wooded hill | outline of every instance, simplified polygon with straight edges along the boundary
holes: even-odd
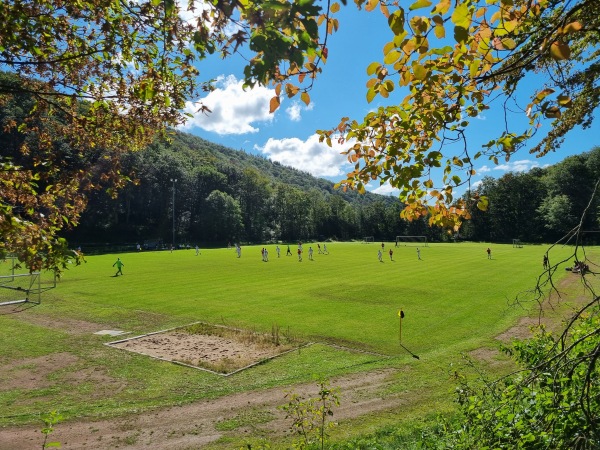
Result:
[[[291,241],[314,239],[361,239],[365,234],[380,239],[391,239],[400,234],[424,234],[428,228],[424,221],[409,223],[399,218],[402,207],[397,198],[368,193],[364,196],[353,191],[345,192],[335,189],[333,183],[255,155],[214,144],[189,134],[174,132],[169,142],[160,139],[144,151],[126,155],[122,161],[122,172],[131,174],[134,182],[125,187],[114,200],[105,192],[93,192],[79,226],[66,236],[73,243],[132,243],[150,241],[170,245],[173,239],[173,184],[175,188],[175,244],[220,245],[227,242],[259,243],[276,240]],[[429,230],[438,235],[442,230]]]

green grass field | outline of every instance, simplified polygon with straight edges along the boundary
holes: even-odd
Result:
[[[114,277],[116,255],[89,256],[86,263],[66,271],[56,288],[44,294],[40,306],[0,306],[0,362],[6,368],[0,372],[4,387],[0,389],[0,425],[34,422],[40,413],[57,409],[67,418],[113,416],[147,408],[219,397],[227,394],[311,381],[315,375],[328,378],[344,374],[389,367],[410,369],[398,371],[390,392],[407,392],[406,418],[431,413],[434,402],[441,411],[450,409],[453,397],[448,394],[453,385],[448,373],[463,353],[483,347],[497,347],[496,337],[530,312],[510,305],[517,294],[533,288],[542,270],[543,246],[492,246],[492,260],[487,260],[486,244],[433,244],[421,248],[421,260],[417,259],[416,247],[386,245],[383,262],[378,262],[377,253],[382,244],[328,243],[329,255],[314,254],[314,261],[308,260],[308,244],[304,244],[304,260],[299,262],[292,244],[293,256],[285,256],[287,246],[281,245],[281,258],[277,258],[274,245],[268,246],[270,262],[261,262],[260,246],[244,247],[239,260],[233,249],[204,249],[199,257],[191,250],[121,254],[124,276]],[[295,352],[227,378],[103,346],[114,338],[92,334],[101,329],[126,330],[132,336],[201,321],[269,332],[275,324],[284,332],[317,343],[332,343],[374,353],[360,353],[325,345],[317,345]],[[31,363],[35,357],[70,354],[70,362],[41,370]],[[44,388],[29,388],[14,381],[31,370],[44,380]],[[406,312],[402,325],[402,344],[421,359],[412,358],[399,344],[398,309]],[[555,248],[550,258],[553,263],[569,256],[571,248]],[[76,379],[72,374],[93,371],[101,376]],[[394,251],[394,262],[386,252],[391,246]],[[557,279],[568,273],[559,269]]]

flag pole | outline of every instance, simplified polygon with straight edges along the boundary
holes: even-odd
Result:
[[[399,322],[399,345],[410,354],[413,358],[418,359],[420,359],[419,356],[413,353],[407,348],[403,345],[402,344],[401,340],[402,336],[402,320],[405,316],[404,312],[401,308],[398,312]]]
[[[402,331],[402,319],[404,318],[404,314],[403,310],[399,310],[398,312],[399,322],[399,342],[401,345]]]

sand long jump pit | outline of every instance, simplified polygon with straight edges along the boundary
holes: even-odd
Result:
[[[278,327],[274,326],[270,335],[252,331],[199,322],[182,327],[165,330],[108,343],[106,345],[186,366],[211,372],[219,375],[228,376],[309,344],[301,342],[293,337],[289,333],[282,333]]]

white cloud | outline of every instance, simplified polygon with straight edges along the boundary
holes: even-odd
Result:
[[[392,196],[398,196],[400,191],[396,188],[393,187],[387,182],[374,189],[369,189],[369,191],[376,194]],[[368,190],[368,185],[367,188]]]
[[[260,131],[254,124],[258,122],[271,122],[275,116],[269,113],[269,101],[275,95],[274,90],[258,86],[253,89],[243,90],[243,81],[239,81],[231,75],[226,77],[222,76],[217,79],[216,89],[200,100],[206,106],[212,111],[207,114],[198,112],[198,105],[191,102],[186,102],[185,112],[194,115],[180,128],[185,130],[194,127],[198,127],[221,135],[253,133]]]
[[[287,109],[286,107],[286,112],[290,120],[297,122],[301,120],[301,113],[304,111],[309,111],[313,109],[314,105],[311,101],[307,107],[302,103],[298,101],[294,101]]]
[[[491,172],[492,169],[486,165],[485,165],[478,169],[477,168],[477,172],[480,173],[486,173]]]
[[[537,161],[527,160],[520,160],[518,161],[511,161],[505,164],[501,164],[493,168],[493,170],[503,171],[508,172],[526,172],[536,167],[541,167]]]
[[[476,190],[483,182],[482,180],[479,180],[471,184],[470,189],[472,190]]]
[[[344,147],[333,141],[333,147],[329,147],[324,143],[319,143],[319,135],[311,135],[306,141],[296,138],[274,139],[270,137],[263,147],[257,146],[253,147],[271,159],[285,165],[307,172],[316,177],[335,177],[346,174],[347,170],[343,167],[348,165],[347,157],[339,153],[350,144],[347,143]]]

